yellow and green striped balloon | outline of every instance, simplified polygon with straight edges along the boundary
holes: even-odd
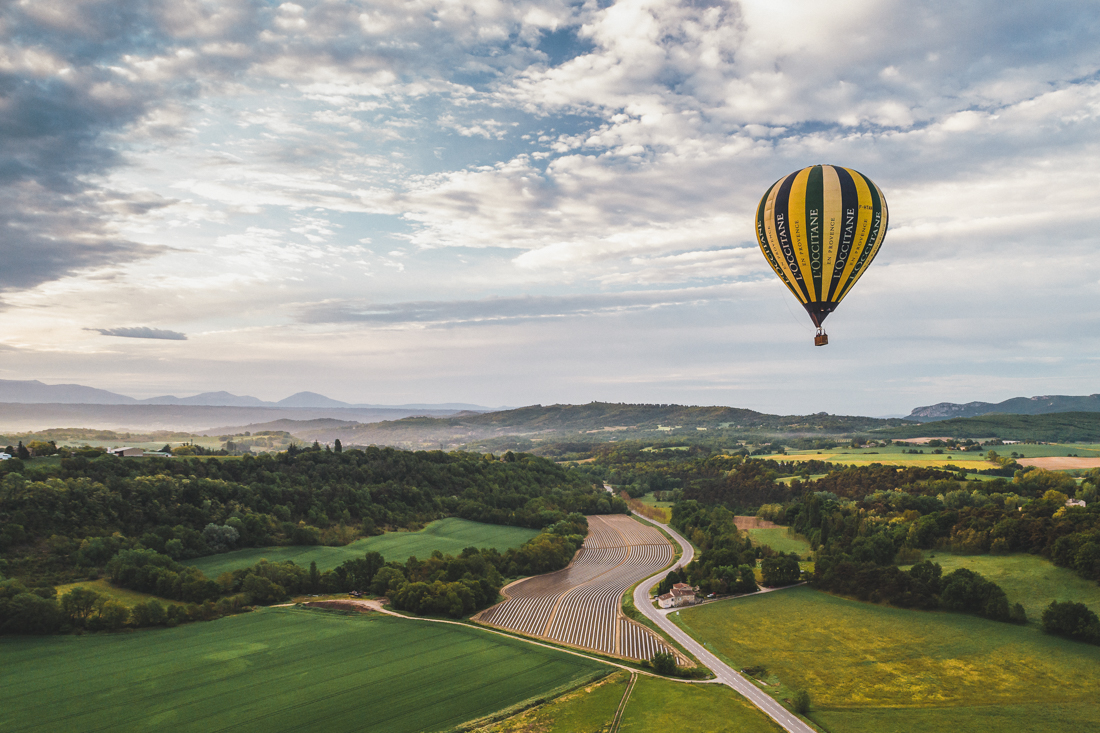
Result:
[[[827,343],[821,323],[844,298],[876,256],[886,233],[888,220],[887,204],[881,190],[867,177],[852,169],[829,165],[815,165],[787,175],[771,186],[760,201],[756,219],[758,242],[771,267],[806,309],[819,332],[818,344]]]

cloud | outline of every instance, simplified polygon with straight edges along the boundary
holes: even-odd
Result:
[[[635,292],[554,296],[497,297],[478,300],[454,301],[426,301],[390,303],[335,302],[329,301],[299,306],[298,317],[301,323],[358,323],[393,325],[452,326],[618,314],[731,299],[737,296],[737,285]]]
[[[110,336],[128,338],[170,340],[187,340],[187,334],[174,331],[162,329],[156,329],[149,327],[120,327],[105,329],[101,328],[91,329],[85,329],[96,331],[105,336]]]

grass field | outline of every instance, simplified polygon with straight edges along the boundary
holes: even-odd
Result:
[[[368,551],[378,551],[388,560],[404,561],[411,556],[427,559],[435,549],[447,554],[458,555],[465,547],[496,548],[501,551],[519,546],[536,535],[538,530],[473,522],[457,518],[447,518],[432,523],[419,532],[394,532],[359,540],[342,547],[301,546],[252,548],[185,561],[187,564],[199,568],[210,578],[216,578],[220,573],[250,566],[264,558],[271,562],[292,561],[301,566],[307,566],[315,560],[320,571],[334,568],[349,559],[361,557]]]
[[[802,558],[812,551],[809,542],[786,527],[778,527],[776,528],[756,528],[743,530],[749,534],[754,544],[759,545],[766,545],[777,551],[787,553],[796,553]]]
[[[178,603],[177,601],[173,601],[152,595],[113,586],[104,579],[98,579],[55,586],[58,598],[66,594],[76,587],[82,587],[96,592],[120,603],[129,608],[153,598],[156,598],[165,604]]]
[[[1019,602],[1024,606],[1030,623],[1038,624],[1042,610],[1055,600],[1064,601],[1069,600],[1083,603],[1095,611],[1100,613],[1100,585],[1080,577],[1074,571],[1056,566],[1049,561],[1037,556],[1025,554],[1015,554],[1002,556],[986,555],[953,555],[940,552],[934,553],[925,552],[925,558],[940,564],[945,574],[959,568],[966,568],[978,573],[1002,587],[1011,602]]]
[[[693,685],[639,675],[623,716],[620,730],[624,733],[652,733],[675,730],[679,733],[710,733],[714,731],[736,731],[740,733],[779,733],[782,729],[727,686],[715,684]],[[559,698],[550,703],[486,729],[483,733],[593,733],[607,729],[624,694],[629,676],[627,672],[619,672],[609,678]]]
[[[790,451],[784,456],[766,456],[771,459],[800,461],[819,460],[840,464],[862,466],[877,463],[896,465],[941,468],[949,464],[971,472],[995,467],[984,459],[988,449],[977,452],[959,452],[944,448],[942,454],[931,453],[936,449],[923,445],[897,447],[892,445],[884,447],[860,449],[846,447],[820,451]],[[992,447],[1000,456],[1010,456],[1013,451],[1027,458],[1075,455],[1083,457],[1090,456],[1100,456],[1100,444],[1063,444],[1009,445]],[[934,423],[929,425],[929,436],[935,436]],[[906,453],[909,449],[924,450],[923,454]]]
[[[672,619],[737,668],[761,664],[769,670],[770,693],[785,696],[798,689],[808,689],[814,702],[810,718],[832,733],[928,733],[944,731],[1025,731],[1029,733],[1100,729],[1100,706],[1095,704],[1096,679],[1100,674],[1100,648],[1041,634],[1033,627],[1020,627],[958,614],[905,610],[841,599],[804,587],[789,590],[686,609]]]
[[[601,674],[607,665],[459,626],[414,622],[382,616],[352,616],[287,609],[269,610],[171,629],[124,634],[0,639],[0,730],[10,733],[29,731],[135,731],[322,730],[439,731]]]

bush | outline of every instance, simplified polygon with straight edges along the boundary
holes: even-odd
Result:
[[[659,674],[667,676],[675,676],[677,669],[676,658],[671,653],[663,652],[656,652],[650,660],[651,667]]]
[[[793,701],[794,711],[801,715],[805,715],[810,711],[811,701],[809,693],[805,690],[799,690],[795,695]]]
[[[1095,644],[1100,644],[1100,620],[1097,615],[1082,603],[1069,601],[1063,602],[1053,601],[1042,613],[1041,620],[1044,630],[1048,633],[1067,637]]]

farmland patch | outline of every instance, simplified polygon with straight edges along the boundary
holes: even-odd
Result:
[[[272,562],[294,561],[297,565],[307,567],[315,560],[320,571],[332,569],[349,559],[360,558],[367,552],[376,551],[388,560],[405,561],[409,556],[429,557],[434,549],[446,554],[457,555],[466,547],[495,548],[502,551],[519,546],[539,533],[533,529],[486,524],[452,517],[433,522],[418,532],[389,532],[378,536],[361,539],[341,547],[309,546],[278,546],[246,549],[189,560],[184,563],[198,568],[211,579],[224,572],[252,566],[262,558]]]
[[[0,639],[0,728],[7,733],[67,730],[143,731],[156,728],[176,731],[245,730],[285,731],[313,729],[323,720],[325,730],[437,731],[600,676],[609,669],[603,664],[460,626],[424,623],[371,614],[351,616],[274,608],[246,615],[170,629],[127,634]]]

